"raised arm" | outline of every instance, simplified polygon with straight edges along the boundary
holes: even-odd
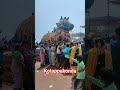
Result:
[[[71,59],[72,61],[78,64],[79,63],[76,59],[72,58]]]

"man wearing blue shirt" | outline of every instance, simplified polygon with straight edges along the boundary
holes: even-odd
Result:
[[[117,39],[116,41],[111,44],[111,50],[113,63],[113,70],[117,73],[118,77],[117,81],[115,81],[115,83],[118,89],[119,88],[120,90],[120,27],[115,30],[115,31]]]
[[[65,49],[64,48],[62,52],[64,56],[63,62],[62,60],[63,64],[62,65],[65,69],[70,68],[69,61],[70,52],[69,54],[70,48],[68,44]]]

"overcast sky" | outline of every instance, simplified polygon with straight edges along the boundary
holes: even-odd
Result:
[[[4,36],[5,36],[5,32],[7,35],[9,40],[12,36],[13,36],[19,24],[27,17],[31,16],[31,13],[34,12],[34,8],[36,8],[36,28],[35,26],[36,33],[36,37],[39,41],[43,35],[48,31],[52,31],[54,27],[55,27],[57,22],[59,21],[60,17],[61,16],[70,17],[70,22],[74,24],[75,25],[75,29],[74,27],[73,32],[77,32],[80,30],[79,26],[82,25],[84,25],[85,21],[84,8],[85,7],[84,0],[4,0],[0,0],[0,29],[4,30],[2,34],[0,34],[0,38]],[[92,6],[90,10],[91,10],[91,14],[93,17],[96,16],[103,16],[107,15],[107,0],[95,0],[95,2],[93,6]],[[111,5],[110,3],[110,15],[115,16],[120,16],[120,6]],[[84,32],[84,30],[81,31]],[[34,2],[36,1],[36,3]]]
[[[60,21],[58,20],[62,17],[61,16],[65,17],[69,17],[70,18],[69,20],[73,25],[74,23],[74,28],[72,32],[74,33],[79,32],[80,32],[80,27],[80,26],[84,26],[85,24],[85,0],[36,0],[35,5],[35,7],[36,11],[35,9],[36,17],[35,21],[36,23],[36,27],[35,25],[36,29],[35,28],[36,32],[36,39],[37,41],[41,41],[41,39],[45,33],[46,34],[48,31],[52,31],[55,26],[56,28],[56,23]],[[85,30],[83,29],[81,29],[82,32],[85,32]]]

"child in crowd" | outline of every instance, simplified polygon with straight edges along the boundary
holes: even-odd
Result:
[[[101,70],[100,73],[100,80],[90,76],[86,76],[86,79],[93,83],[95,85],[101,88],[101,90],[117,90],[115,83],[114,85],[114,81],[115,77],[114,74],[112,70],[106,69],[105,68]]]
[[[41,45],[40,50],[40,54],[41,66],[44,66],[45,64],[45,50],[43,46],[44,45]]]
[[[79,90],[77,89],[81,87],[78,87],[80,83],[83,83],[82,82],[85,78],[85,66],[83,61],[83,57],[81,55],[77,55],[75,60],[74,58],[70,59],[74,61],[73,62],[77,63],[77,75],[76,79],[74,83],[74,90]],[[81,85],[82,85],[83,84],[81,84]]]

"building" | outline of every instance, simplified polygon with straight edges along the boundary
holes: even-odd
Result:
[[[114,36],[114,32],[115,28],[117,28],[120,24],[120,18],[119,17],[107,16],[102,16],[102,17],[88,18],[86,20],[86,32],[92,32],[98,36],[105,37],[107,35],[111,37],[113,34]]]

